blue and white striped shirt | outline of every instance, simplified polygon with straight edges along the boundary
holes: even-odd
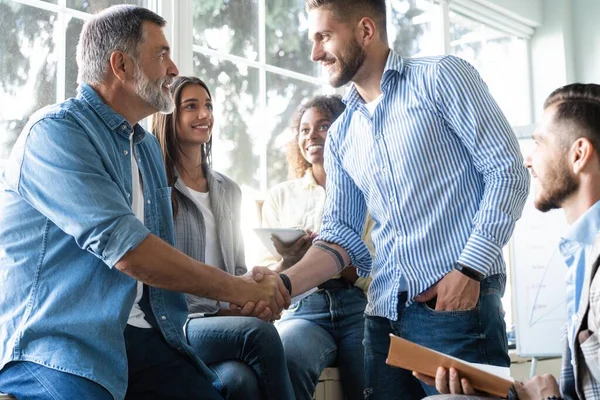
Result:
[[[501,251],[512,233],[516,221],[520,216],[529,190],[529,176],[520,153],[517,140],[509,124],[475,69],[464,60],[452,56],[404,59],[391,50],[380,82],[383,97],[371,116],[354,85],[344,98],[347,108],[330,129],[326,143],[325,158],[327,200],[319,240],[336,243],[346,250],[361,276],[370,274],[372,261],[368,250],[361,240],[362,225],[367,211],[377,223],[372,235],[376,253],[366,313],[397,320],[398,291],[408,290],[409,302],[449,272],[458,262],[486,275],[506,273]]]

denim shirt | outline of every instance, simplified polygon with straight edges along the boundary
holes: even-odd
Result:
[[[151,233],[173,245],[174,237],[171,203],[159,145],[156,139],[137,124],[132,128],[126,120],[108,107],[90,86],[82,84],[77,97],[41,110],[32,116],[19,137],[0,180],[0,369],[12,361],[28,361],[93,380],[106,388],[117,400],[125,397],[128,379],[126,347],[123,334],[136,293],[136,280],[113,267],[129,251],[135,248]],[[212,374],[196,357],[184,339],[183,328],[187,315],[187,303],[184,294],[150,288],[150,303],[159,328],[169,345],[191,356],[208,375]],[[145,203],[144,224],[136,218],[131,207],[132,180],[129,136],[134,129],[134,152],[142,178]]]

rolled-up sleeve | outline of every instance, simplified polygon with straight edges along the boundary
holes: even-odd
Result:
[[[503,247],[511,237],[516,221],[520,218],[529,190],[529,174],[524,166],[517,139],[507,120],[489,92],[486,85],[477,72],[469,63],[457,57],[449,56],[440,60],[436,85],[436,103],[448,124],[467,149],[472,158],[475,168],[483,175],[484,187],[483,196],[473,222],[472,232],[460,256],[457,261],[486,275],[494,261],[499,257]]]
[[[370,251],[361,238],[367,211],[367,207],[362,193],[355,183],[343,168],[337,149],[335,134],[335,128],[340,125],[336,122],[330,130],[325,146],[324,164],[327,178],[326,183],[326,199],[321,232],[315,240],[319,240],[336,244],[342,247],[348,254],[351,260],[351,264],[356,267],[360,276],[365,277],[370,273],[372,261]]]
[[[135,217],[127,200],[124,191],[109,174],[106,153],[103,158],[99,150],[84,130],[66,114],[54,117],[45,117],[34,123],[20,143],[22,155],[14,181],[14,187],[22,198],[68,235],[72,236],[79,247],[90,252],[112,267],[129,251],[138,246],[151,232]]]

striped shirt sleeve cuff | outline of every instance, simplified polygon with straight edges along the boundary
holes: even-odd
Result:
[[[500,254],[502,249],[494,242],[483,236],[473,233],[470,237],[457,262],[470,268],[486,276],[489,276],[489,271],[494,262]]]

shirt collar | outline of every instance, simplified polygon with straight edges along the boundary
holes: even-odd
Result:
[[[598,201],[591,207],[570,226],[563,237],[561,238],[559,248],[564,257],[567,257],[575,252],[579,248],[582,246],[592,246],[600,229],[600,201]]]
[[[404,61],[402,57],[392,49],[390,49],[382,75],[381,86],[382,91],[384,94],[392,76],[396,74],[402,74],[404,67]],[[358,104],[364,103],[364,101],[358,92],[354,84],[352,84],[349,90],[343,98],[344,103],[349,107],[356,108]]]
[[[95,90],[89,85],[89,84],[83,83],[78,86],[78,97],[89,104],[89,105],[108,127],[109,129],[129,138],[132,129],[131,126],[125,118],[116,112],[103,101]],[[134,129],[134,140],[137,142],[142,139],[146,132],[139,124],[135,124]]]
[[[304,188],[309,189],[316,187],[318,184],[316,181],[312,172],[312,168],[308,168],[305,173],[302,179],[302,184]]]

